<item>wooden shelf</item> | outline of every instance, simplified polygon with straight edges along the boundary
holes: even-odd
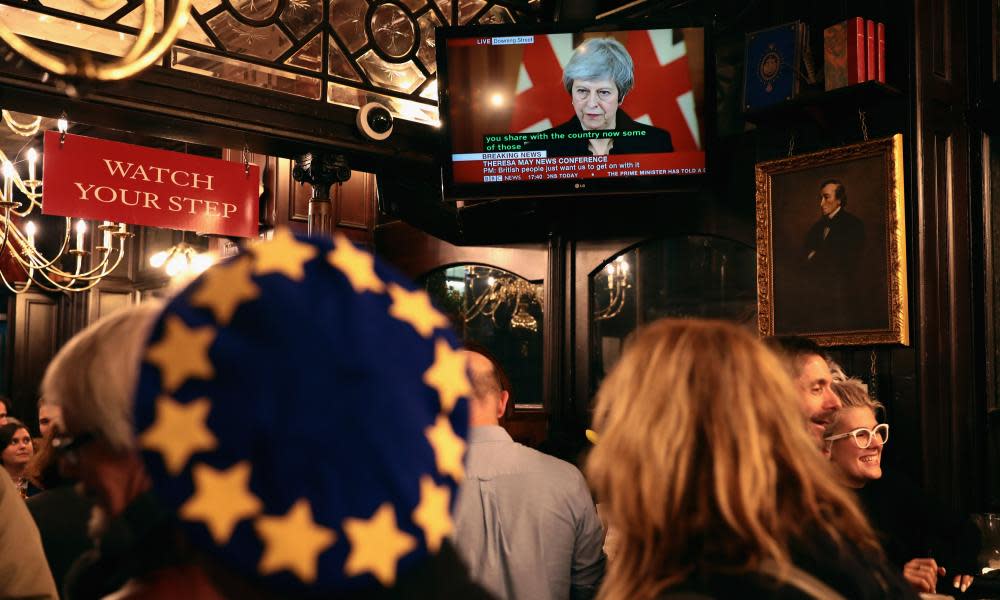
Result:
[[[893,86],[872,81],[827,91],[806,90],[796,98],[743,113],[746,121],[758,125],[773,124],[780,121],[786,122],[804,119],[825,120],[829,114],[855,112],[859,109],[876,105],[891,99],[903,98],[902,92]]]

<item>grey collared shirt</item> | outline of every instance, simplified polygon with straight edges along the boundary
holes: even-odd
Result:
[[[561,600],[593,597],[604,573],[605,557],[602,549],[604,533],[588,488],[580,471],[572,465],[517,443],[500,426],[482,426],[470,428],[465,480],[459,490],[455,513],[455,543],[470,572],[472,578],[502,599],[517,600]]]

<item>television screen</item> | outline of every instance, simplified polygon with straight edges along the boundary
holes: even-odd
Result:
[[[705,28],[699,27],[560,32],[551,27],[545,32],[516,26],[441,28],[437,39],[441,120],[447,145],[443,176],[447,198],[560,195],[688,189],[706,174],[707,105]]]

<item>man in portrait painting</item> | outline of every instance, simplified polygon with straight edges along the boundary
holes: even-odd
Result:
[[[858,276],[861,260],[864,255],[866,238],[864,224],[858,217],[847,211],[847,190],[839,179],[826,179],[820,185],[819,202],[822,215],[810,228],[805,236],[803,255],[804,280],[810,288],[810,296],[815,296],[817,302],[811,305],[812,310],[828,312],[832,315],[842,312],[851,297],[855,297],[862,283]]]

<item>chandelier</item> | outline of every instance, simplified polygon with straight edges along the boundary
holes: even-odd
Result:
[[[173,44],[189,20],[191,0],[176,0],[171,18],[165,25],[157,38],[156,0],[143,0],[143,18],[141,28],[136,35],[133,45],[122,57],[103,64],[95,62],[90,52],[79,51],[68,57],[59,56],[43,50],[24,39],[0,20],[0,38],[12,49],[26,59],[52,74],[60,77],[99,81],[116,81],[133,76],[156,62]],[[119,0],[85,0],[86,4],[97,10],[106,10],[120,4]]]
[[[193,247],[185,242],[181,242],[168,249],[153,254],[150,258],[149,263],[154,269],[163,267],[168,277],[178,277],[195,276],[203,272],[216,261],[211,253],[200,253]]]
[[[46,291],[76,292],[89,290],[119,266],[125,253],[125,240],[131,236],[125,223],[103,222],[95,228],[102,234],[100,243],[92,252],[86,248],[85,241],[88,223],[80,218],[74,225],[71,217],[65,217],[65,228],[58,251],[54,256],[46,257],[36,244],[39,228],[34,222],[28,219],[36,208],[40,209],[43,181],[37,178],[37,162],[40,156],[34,148],[28,148],[25,159],[27,179],[23,178],[16,164],[0,148],[0,161],[3,185],[0,197],[0,266],[13,263],[15,273],[7,273],[0,267],[0,280],[13,293],[23,293],[35,285]],[[58,130],[64,135],[69,128],[65,117],[58,120]],[[9,122],[7,111],[3,111],[4,120]],[[70,243],[75,230],[75,244]],[[68,269],[64,266],[67,261],[72,266]]]
[[[605,266],[599,275],[603,275],[606,280],[607,286],[608,304],[605,308],[594,311],[594,320],[600,321],[613,318],[619,314],[624,306],[627,295],[627,290],[632,287],[629,277],[630,266],[623,256],[619,256]],[[595,284],[600,288],[595,277]]]
[[[533,304],[543,307],[542,285],[533,283],[519,277],[507,274],[499,275],[497,270],[491,268],[469,265],[465,267],[466,274],[462,306],[460,314],[466,324],[481,316],[488,316],[495,325],[497,310],[503,306],[513,303],[514,307],[510,320],[511,329],[519,328],[534,332],[538,330],[538,320],[528,311],[528,307]],[[482,287],[485,276],[485,288],[477,294],[475,290]]]

